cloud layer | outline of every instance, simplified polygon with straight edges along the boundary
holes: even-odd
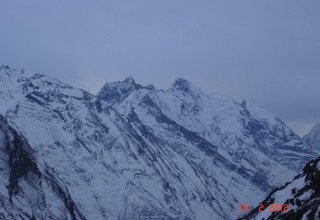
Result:
[[[120,80],[129,74],[142,84],[152,83],[159,88],[167,88],[175,78],[184,77],[208,93],[220,93],[240,99],[244,98],[276,114],[286,122],[300,135],[306,133],[313,124],[320,121],[319,83],[320,79],[320,31],[319,27],[320,15],[320,1],[312,0],[307,2],[291,0],[249,1],[190,1],[182,0],[170,1],[166,0],[160,1],[141,0],[133,1],[44,1],[36,0],[24,1],[1,1],[0,25],[1,29],[0,40],[0,63],[7,64],[49,74],[95,93],[107,81]]]

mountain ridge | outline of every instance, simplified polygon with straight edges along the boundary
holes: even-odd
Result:
[[[302,173],[294,177],[292,181],[286,183],[282,186],[275,189],[268,195],[266,199],[261,202],[264,208],[259,211],[258,207],[254,209],[248,214],[238,220],[253,219],[282,219],[286,220],[297,219],[303,219],[312,220],[320,218],[320,213],[319,209],[320,205],[320,157],[315,159],[308,162],[304,168]],[[273,212],[267,211],[268,206],[273,204],[287,204],[287,210],[285,211]]]
[[[17,131],[8,124],[7,120],[0,114],[0,145],[1,167],[0,173],[1,177],[1,182],[0,186],[1,198],[0,219],[20,219],[27,218],[31,219],[40,218],[54,219],[58,218],[73,219],[84,219],[83,215],[78,210],[64,185],[56,176],[52,170],[47,167],[43,170],[38,169],[37,160],[30,146],[24,137],[20,135]],[[10,172],[5,172],[7,167]]]
[[[265,196],[267,191],[293,177],[306,161],[314,157],[314,153],[302,144],[302,140],[273,115],[250,104],[239,103],[230,98],[209,96],[191,86],[190,82],[177,79],[177,89],[158,90],[152,86],[141,86],[132,79],[107,84],[102,88],[103,92],[94,95],[43,75],[21,75],[2,82],[0,73],[0,100],[5,104],[1,106],[0,111],[14,127],[24,135],[38,158],[42,158],[37,165],[44,168],[46,163],[55,170],[56,174],[66,186],[78,209],[87,219],[124,218],[156,217],[160,218],[219,219],[232,218],[239,214],[238,205],[246,200],[249,204],[253,205]],[[282,180],[274,180],[280,173],[285,173]]]

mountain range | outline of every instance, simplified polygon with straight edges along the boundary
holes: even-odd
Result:
[[[240,215],[239,204],[245,203],[254,207],[270,192],[296,176],[305,164],[317,156],[318,148],[301,139],[276,116],[244,100],[240,102],[228,97],[207,95],[183,78],[176,79],[168,90],[157,89],[152,85],[144,86],[137,83],[130,77],[118,82],[106,83],[96,95],[77,88],[45,75],[12,68],[8,66],[0,66],[0,149],[1,163],[0,218],[7,219],[188,219],[235,219]]]

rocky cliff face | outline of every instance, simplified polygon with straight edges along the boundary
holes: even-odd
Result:
[[[277,188],[271,192],[265,200],[261,202],[265,208],[272,204],[287,204],[288,208],[284,211],[274,212],[270,212],[266,209],[258,211],[258,208],[254,209],[251,213],[243,218],[241,219],[278,219],[291,220],[300,219],[313,220],[320,219],[320,156],[318,158],[309,162],[304,168],[302,173],[294,177],[292,181],[287,183],[282,186]]]
[[[19,134],[16,130],[9,126],[6,120],[0,115],[0,173],[1,180],[0,185],[0,219],[76,219],[84,219],[83,215],[76,207],[67,189],[55,174],[53,170],[45,166],[40,169],[37,164],[37,159],[32,149],[24,137]]]
[[[32,149],[34,157],[42,159],[36,162],[37,171],[52,170],[67,190],[74,210],[80,210],[74,218],[99,219],[133,219],[150,218],[167,219],[171,218],[192,219],[218,219],[235,218],[239,213],[239,203],[257,204],[272,188],[292,178],[303,165],[315,156],[314,152],[280,120],[271,114],[244,101],[240,103],[226,97],[208,96],[183,79],[177,79],[169,90],[158,90],[151,86],[143,86],[138,84],[131,78],[118,82],[106,84],[96,96],[44,75],[29,73],[2,66],[0,72],[0,111],[15,128],[25,136]],[[68,210],[58,209],[68,215]]]

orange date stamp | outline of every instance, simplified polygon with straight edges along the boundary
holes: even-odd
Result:
[[[284,213],[288,212],[289,205],[287,204],[279,204],[275,203],[273,204],[269,204],[266,208],[264,204],[259,204],[257,208],[259,213],[262,212],[266,211],[266,209],[269,213],[276,212],[284,212]],[[240,204],[240,212],[248,212],[249,210],[249,206],[246,204]]]

